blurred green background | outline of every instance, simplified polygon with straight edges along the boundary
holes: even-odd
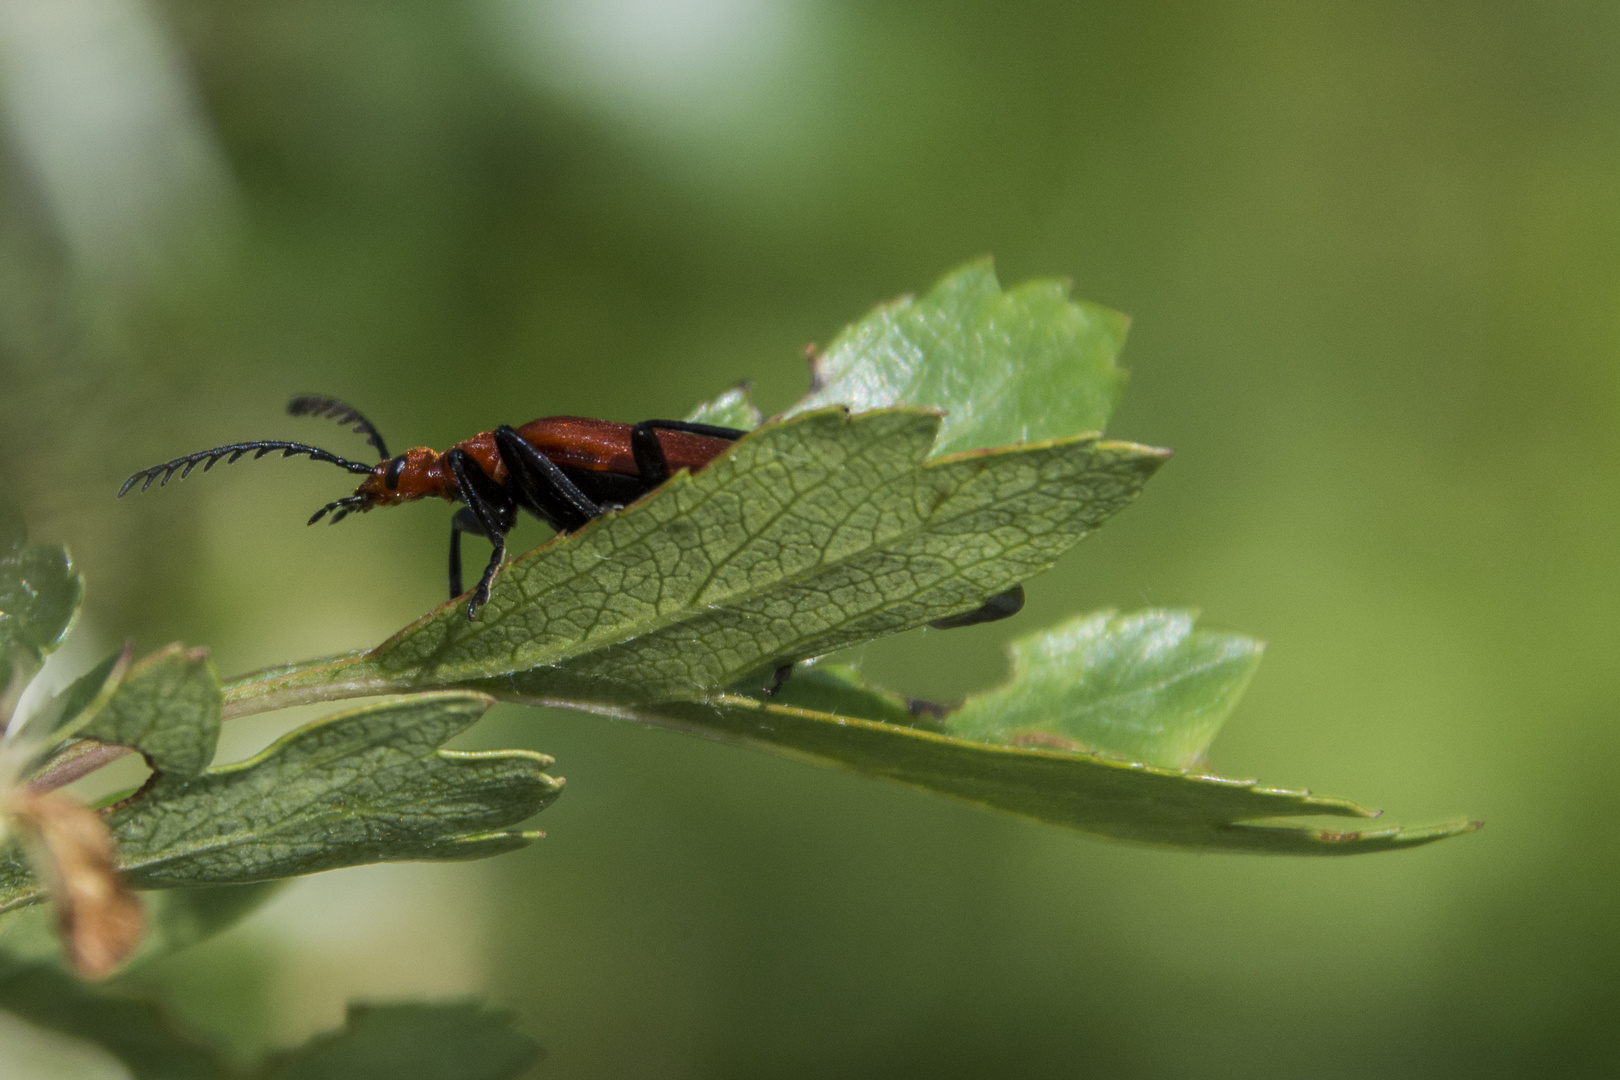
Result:
[[[352,399],[402,449],[552,413],[666,417],[746,377],[769,412],[802,391],[804,345],[974,255],[994,253],[1003,281],[1066,275],[1079,295],[1132,314],[1131,382],[1111,432],[1179,451],[1137,504],[1032,586],[1026,613],[1006,624],[885,641],[860,655],[869,675],[904,691],[948,698],[1000,678],[1003,642],[1085,608],[1181,604],[1271,643],[1256,683],[1212,752],[1220,772],[1360,799],[1414,825],[1464,812],[1487,820],[1483,833],[1404,853],[1332,861],[1193,856],[1116,846],[868,781],[589,716],[498,708],[476,741],[546,750],[571,782],[533,849],[479,865],[351,870],[299,882],[246,924],[137,977],[245,1052],[337,1024],[346,998],[479,992],[518,1009],[551,1055],[536,1074],[578,1077],[1336,1077],[1616,1074],[1616,764],[1620,301],[1620,7],[1596,3],[816,3],[809,0],[5,0],[0,3],[0,480],[27,508],[36,538],[67,542],[90,580],[88,607],[66,656],[84,664],[124,636],[210,645],[223,674],[372,643],[441,599],[448,510],[427,505],[308,530],[302,520],[350,483],[305,462],[249,462],[117,503],[121,477],[181,452],[251,437],[304,438],[358,456],[360,438],[280,413],[294,391]],[[238,756],[286,724],[244,720],[224,749]]]

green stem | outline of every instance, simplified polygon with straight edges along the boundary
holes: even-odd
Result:
[[[229,719],[299,705],[392,693],[409,692],[418,688],[380,675],[365,663],[366,651],[355,652],[268,668],[239,677],[223,686],[223,719]]]

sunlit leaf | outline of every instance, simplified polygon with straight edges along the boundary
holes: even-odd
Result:
[[[515,1017],[511,1012],[487,1008],[475,1001],[451,1003],[350,1004],[344,1029],[316,1036],[303,1046],[276,1057],[256,1076],[268,1080],[353,1080],[367,1076],[393,1080],[507,1080],[523,1073],[543,1055],[537,1043],[513,1028]]]
[[[206,651],[173,644],[136,662],[108,701],[76,734],[82,738],[132,747],[144,755],[161,772],[195,776],[211,763],[219,735],[221,699],[219,682]]]
[[[747,430],[751,430],[759,426],[763,416],[750,400],[748,384],[744,383],[727,391],[715,398],[698,406],[685,417],[686,421]]]
[[[793,409],[793,413],[841,403],[858,412],[898,405],[936,407],[946,416],[934,453],[939,454],[1102,431],[1123,387],[1126,373],[1115,364],[1130,321],[1116,311],[1068,298],[1068,283],[1052,280],[1029,281],[1003,292],[988,258],[952,271],[921,299],[904,298],[883,306],[845,330],[816,361],[812,391]]]
[[[1204,758],[1209,744],[1232,711],[1259,664],[1263,647],[1258,641],[1233,633],[1194,628],[1194,614],[1185,611],[1149,610],[1122,616],[1111,610],[1078,617],[1058,627],[1017,640],[1010,647],[1013,671],[1006,684],[986,693],[974,695],[947,721],[949,733],[983,742],[1032,745],[1099,753],[1174,769],[1195,768]]]

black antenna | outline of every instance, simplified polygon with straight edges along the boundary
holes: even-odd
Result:
[[[287,407],[288,414],[295,416],[308,416],[333,419],[342,424],[352,424],[351,431],[365,435],[368,442],[376,448],[382,460],[390,457],[382,437],[374,425],[353,407],[335,399],[316,395],[301,395],[292,398]]]
[[[330,519],[329,524],[335,524],[353,512],[362,512],[370,509],[372,504],[366,496],[360,495],[353,495],[332,502],[318,510],[309,520],[307,524],[313,525],[332,510],[338,510]]]
[[[162,473],[159,486],[166,485],[178,470],[179,478],[183,479],[201,462],[205,473],[224,458],[229,465],[251,452],[256,460],[275,450],[281,450],[283,457],[306,455],[316,461],[332,463],[353,473],[369,475],[375,467],[348,460],[316,447],[294,442],[260,440],[222,446],[195,453],[137,472],[125,481],[118,493],[121,498],[139,481],[143,481],[140,490],[145,491]]]

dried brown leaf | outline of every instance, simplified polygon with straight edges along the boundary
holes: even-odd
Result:
[[[103,979],[113,973],[139,942],[145,926],[141,905],[117,870],[116,849],[110,832],[97,813],[66,796],[53,792],[39,792],[24,787],[11,794],[8,809],[28,837],[36,870],[45,881],[56,910],[59,934],[77,972],[87,979]]]

